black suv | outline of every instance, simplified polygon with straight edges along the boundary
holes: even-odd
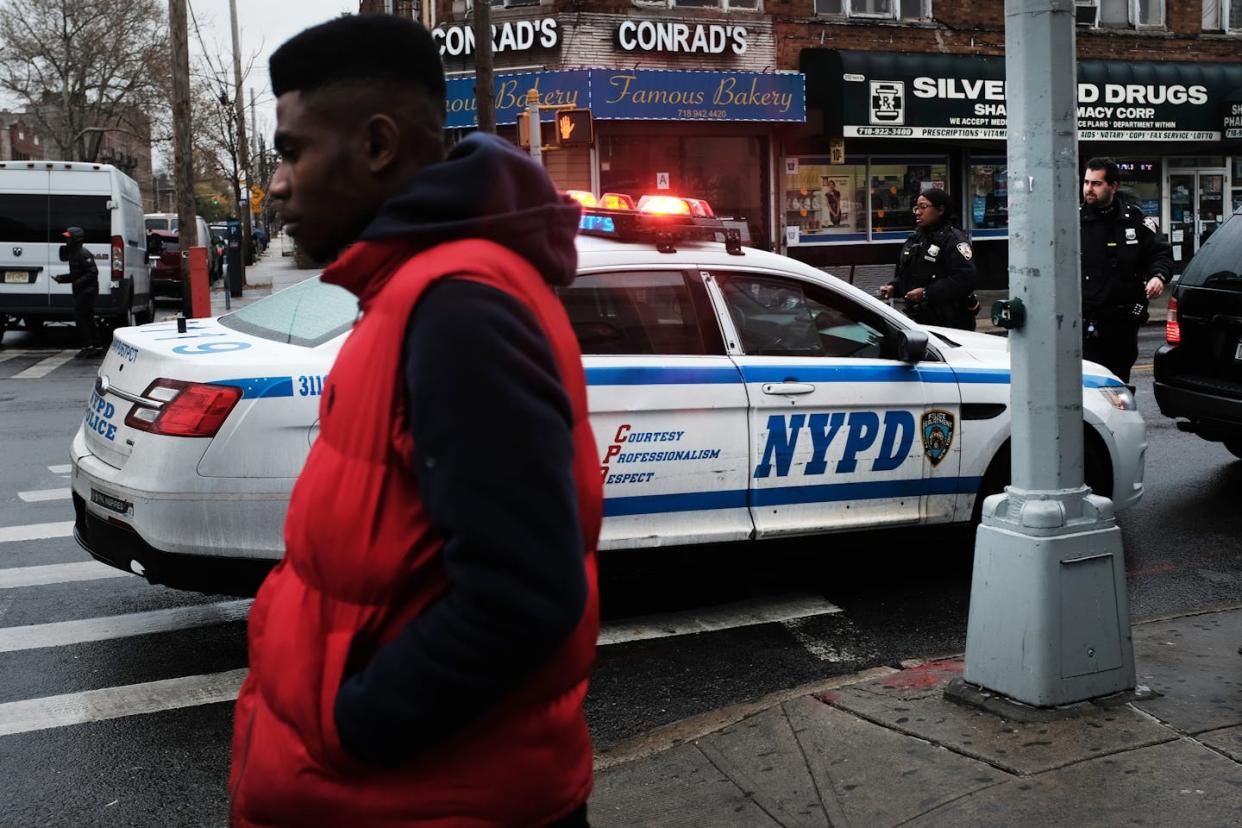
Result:
[[[1242,458],[1242,209],[1238,210],[1211,235],[1187,266],[1171,293],[1165,345],[1156,352],[1154,362],[1155,395],[1162,414],[1179,419],[1177,428],[1223,444],[1233,455]]]

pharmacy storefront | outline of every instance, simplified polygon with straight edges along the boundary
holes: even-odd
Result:
[[[1003,57],[872,53],[815,49],[801,54],[812,124],[822,124],[822,135],[805,131],[789,144],[783,163],[784,238],[789,254],[820,266],[873,264],[896,260],[897,247],[913,229],[912,203],[921,189],[941,186],[955,198],[962,226],[973,236],[983,286],[1003,286],[1007,263],[1006,88]],[[1122,165],[1123,187],[1168,234],[1177,261],[1187,261],[1205,235],[1242,203],[1242,64],[1087,61],[1078,63],[1079,161],[1095,155],[1110,155]]]

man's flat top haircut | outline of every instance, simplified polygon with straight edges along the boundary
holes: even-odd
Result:
[[[343,84],[386,86],[421,90],[443,112],[446,93],[444,74],[438,47],[426,28],[414,21],[389,15],[353,15],[335,19],[302,31],[279,47],[269,60],[272,90],[277,97],[295,91],[306,93]]]
[[[1109,184],[1119,184],[1120,180],[1120,169],[1116,162],[1110,158],[1104,157],[1094,157],[1087,161],[1085,168],[1091,170],[1103,170],[1105,174],[1105,182]]]

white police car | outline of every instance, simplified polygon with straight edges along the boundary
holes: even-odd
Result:
[[[600,213],[585,216],[577,280],[559,292],[582,347],[605,501],[601,549],[771,538],[775,536],[970,521],[982,494],[1000,490],[1008,475],[1009,373],[1006,340],[983,334],[924,328],[855,288],[789,258],[706,239],[724,235],[718,224],[694,228],[661,220],[656,231],[638,214]],[[259,577],[282,552],[282,530],[289,492],[316,435],[318,405],[327,372],[358,311],[352,295],[312,279],[218,319],[191,321],[183,334],[172,322],[119,330],[105,359],[72,450],[77,537],[95,558],[172,586],[225,590]],[[1087,363],[1083,390],[1088,482],[1123,509],[1141,498],[1146,429],[1127,387],[1101,367]]]

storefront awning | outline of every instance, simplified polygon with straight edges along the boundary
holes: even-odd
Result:
[[[808,103],[823,109],[826,133],[833,136],[891,138],[1006,139],[1006,90],[1004,57],[996,57],[809,49],[802,52],[800,66],[807,78]],[[1242,90],[1242,64],[1083,60],[1078,63],[1079,138],[1084,141],[1219,141],[1226,128],[1221,116],[1225,101]]]
[[[689,71],[632,69],[584,69],[495,75],[494,83],[497,124],[514,124],[518,113],[524,111],[527,92],[536,88],[543,105],[591,109],[595,120],[646,120],[756,122],[805,122],[806,105],[804,77],[799,72]],[[448,79],[446,128],[470,128],[477,124],[477,104],[473,76]],[[555,117],[551,110],[543,110],[544,121]]]

